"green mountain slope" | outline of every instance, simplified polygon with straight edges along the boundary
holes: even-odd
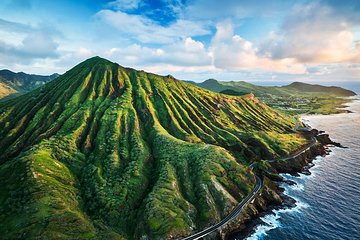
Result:
[[[292,132],[294,121],[264,105],[252,95],[235,97],[214,93],[177,80],[171,77],[166,77],[122,67],[99,57],[95,57],[83,62],[53,81],[31,92],[0,103],[0,209],[0,231],[4,239],[25,238],[48,239],[138,239],[146,236],[152,239],[169,239],[187,235],[218,221],[236,206],[254,187],[255,177],[248,167],[250,162],[288,154],[307,142],[301,136]]]
[[[0,99],[9,95],[16,93],[24,93],[32,90],[43,85],[59,76],[58,74],[54,74],[47,76],[28,74],[21,72],[17,73],[7,70],[0,70]]]
[[[356,93],[352,91],[339,87],[330,86],[331,87],[312,84],[308,84],[299,82],[295,82],[289,85],[279,87],[275,86],[260,86],[242,81],[231,81],[227,82],[210,79],[200,83],[188,82],[192,84],[212,91],[234,96],[239,96],[251,93],[270,106],[291,114],[314,113],[326,114],[344,112],[346,111],[341,109],[348,100],[342,98],[356,95]]]

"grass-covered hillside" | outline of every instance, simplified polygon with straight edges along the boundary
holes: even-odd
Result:
[[[284,112],[292,114],[297,114],[306,113],[311,114],[316,113],[323,114],[338,113],[346,111],[341,109],[348,100],[343,98],[357,95],[354,92],[340,87],[331,86],[331,87],[314,84],[309,84],[297,82],[284,86],[279,87],[275,86],[260,86],[242,81],[231,81],[227,82],[210,79],[200,83],[190,82],[190,83],[209,90],[222,93],[228,95],[239,96],[251,93],[270,106],[278,109]]]
[[[214,93],[169,77],[164,77],[123,67],[97,56],[83,62],[53,81],[31,92],[0,103],[0,236],[5,239],[139,239],[148,237],[152,239],[169,239],[190,234],[218,221],[222,218],[254,188],[255,177],[248,166],[250,162],[288,154],[307,142],[291,130],[295,124],[291,117],[280,114],[264,104],[252,95],[237,97]]]
[[[16,73],[9,70],[0,70],[0,99],[10,95],[17,94],[22,94],[32,90],[43,85],[59,76],[58,74],[54,74],[47,76],[40,75],[28,74],[22,72]]]

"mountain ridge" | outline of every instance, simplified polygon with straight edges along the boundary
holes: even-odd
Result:
[[[327,91],[334,94],[341,96],[347,97],[349,96],[353,96],[357,95],[355,92],[341,87],[335,86],[323,86],[319,84],[311,84],[300,82],[294,82],[290,84],[282,87],[287,88],[294,88],[298,91],[320,92],[323,92]]]
[[[0,179],[3,183],[0,188],[0,230],[6,238],[23,237],[35,237],[65,239],[79,238],[136,239],[147,237],[154,239],[172,239],[188,235],[219,220],[235,207],[251,190],[255,183],[255,176],[247,167],[251,162],[289,154],[308,142],[304,137],[291,131],[295,123],[291,117],[276,112],[251,95],[234,97],[211,92],[183,82],[170,76],[166,77],[122,67],[105,59],[94,57],[81,63],[54,80],[28,93],[0,103]]]
[[[8,96],[14,94],[22,94],[32,90],[58,77],[60,75],[56,73],[49,75],[43,75],[29,74],[22,72],[17,72],[17,73],[7,69],[2,69],[4,70],[0,70],[0,99]]]
[[[202,82],[186,81],[186,82],[208,89],[212,91],[219,92],[226,90],[232,90],[236,91],[236,90],[240,93],[245,93],[256,92],[258,95],[272,91],[272,94],[278,95],[287,93],[276,91],[282,89],[286,90],[291,89],[298,91],[321,92],[326,92],[330,94],[332,93],[341,96],[354,96],[357,94],[350,90],[341,87],[335,86],[325,86],[318,84],[312,84],[301,82],[296,81],[286,85],[278,87],[276,86],[265,86],[257,85],[244,81],[222,81],[215,79],[208,79]],[[243,88],[243,91],[240,89]]]

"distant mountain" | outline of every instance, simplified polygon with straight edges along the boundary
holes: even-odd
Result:
[[[279,87],[271,86],[260,86],[249,83],[242,81],[220,81],[213,79],[209,79],[205,81],[200,83],[192,82],[188,82],[190,83],[209,90],[216,92],[227,93],[231,95],[243,95],[253,93],[258,97],[268,94],[277,96],[310,95],[314,95],[314,93],[318,93],[322,95],[346,97],[356,95],[356,93],[352,91],[339,87],[330,87],[313,84],[308,84],[299,82],[295,82],[288,85]]]
[[[345,104],[350,100],[339,98],[340,97],[348,97],[356,95],[356,93],[352,91],[339,87],[330,87],[297,82],[284,86],[279,87],[275,86],[260,86],[242,81],[219,81],[214,79],[210,79],[200,83],[188,82],[188,83],[216,92],[228,95],[236,96],[240,96],[252,93],[262,101],[268,105],[282,111],[293,115],[306,113],[309,114],[327,114],[347,112],[344,108]]]
[[[255,96],[260,97],[267,94],[282,95],[289,93],[284,93],[282,89],[278,89],[277,87],[268,87],[255,85],[244,81],[221,81],[214,79],[209,79],[201,83],[193,82],[187,82],[194,85],[216,92],[237,96],[245,95],[251,93],[255,94]]]
[[[166,77],[122,67],[117,64],[95,56],[83,62],[51,82],[26,94],[0,102],[0,230],[2,239],[176,239],[193,233],[220,220],[236,206],[255,187],[255,176],[248,166],[252,162],[289,154],[307,142],[305,138],[293,132],[294,120],[289,116],[280,114],[261,102],[251,94],[240,97],[228,96],[208,91],[167,76]],[[263,195],[269,198],[271,191],[267,191],[268,181],[264,181]]]
[[[18,93],[24,93],[32,90],[58,77],[60,74],[54,74],[47,76],[40,75],[28,74],[21,72],[16,73],[9,70],[0,70],[0,99],[11,94]]]
[[[316,93],[318,92],[323,93],[334,94],[333,95],[346,97],[351,96],[355,96],[356,94],[355,92],[340,87],[332,86],[325,86],[314,84],[308,84],[300,82],[294,82],[289,85],[282,87],[291,91],[304,92]]]

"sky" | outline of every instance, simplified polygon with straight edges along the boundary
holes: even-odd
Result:
[[[315,0],[311,1],[299,0],[265,0],[259,1],[229,0],[94,0],[0,0],[0,68],[37,74],[63,73],[82,61],[93,56],[100,56],[118,63],[123,66],[165,75],[170,74],[177,78],[185,80],[202,81],[212,77],[221,80],[270,81],[315,81],[333,82],[360,81],[360,0]]]

